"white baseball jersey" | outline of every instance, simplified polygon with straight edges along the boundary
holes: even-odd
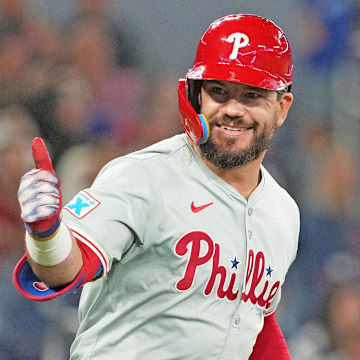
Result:
[[[262,180],[247,201],[233,188],[210,170],[197,155],[183,133],[148,148],[111,161],[100,173],[91,188],[79,193],[63,210],[63,220],[72,230],[77,238],[92,248],[101,260],[105,274],[100,278],[84,285],[79,306],[80,327],[71,349],[71,359],[125,360],[200,360],[241,360],[249,358],[257,337],[263,326],[264,317],[274,311],[280,299],[281,288],[288,270],[296,255],[299,229],[299,210],[288,193],[278,185],[265,168],[261,167]]]

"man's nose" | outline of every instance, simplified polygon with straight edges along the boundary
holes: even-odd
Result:
[[[224,115],[230,119],[234,120],[240,118],[242,119],[245,116],[246,112],[246,105],[234,98],[230,98],[224,105],[223,109]]]

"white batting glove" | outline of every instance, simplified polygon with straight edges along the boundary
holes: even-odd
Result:
[[[60,224],[59,216],[61,211],[62,201],[60,186],[60,181],[56,175],[52,165],[51,160],[44,143],[39,137],[33,140],[32,149],[36,168],[28,172],[21,178],[18,193],[18,198],[21,209],[21,216],[29,233],[37,237],[42,238],[51,236],[58,228]]]

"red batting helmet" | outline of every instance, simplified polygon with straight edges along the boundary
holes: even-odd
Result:
[[[201,84],[198,80],[212,79],[237,82],[271,90],[277,90],[288,89],[292,83],[292,73],[293,69],[290,46],[282,30],[267,18],[249,14],[227,15],[213,22],[204,34],[199,43],[195,61],[193,67],[188,72],[185,79],[180,79],[178,87],[179,103],[179,108],[183,126],[186,132],[193,142],[205,143],[209,135],[209,127],[205,116],[197,113],[201,110],[198,99]]]

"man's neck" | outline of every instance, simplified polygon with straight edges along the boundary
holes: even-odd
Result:
[[[255,160],[244,166],[227,170],[222,170],[217,167],[202,156],[198,147],[194,145],[194,149],[204,163],[217,175],[230,185],[236,190],[247,200],[258,185],[261,180],[261,176],[260,165],[261,165],[267,151],[265,151]]]

